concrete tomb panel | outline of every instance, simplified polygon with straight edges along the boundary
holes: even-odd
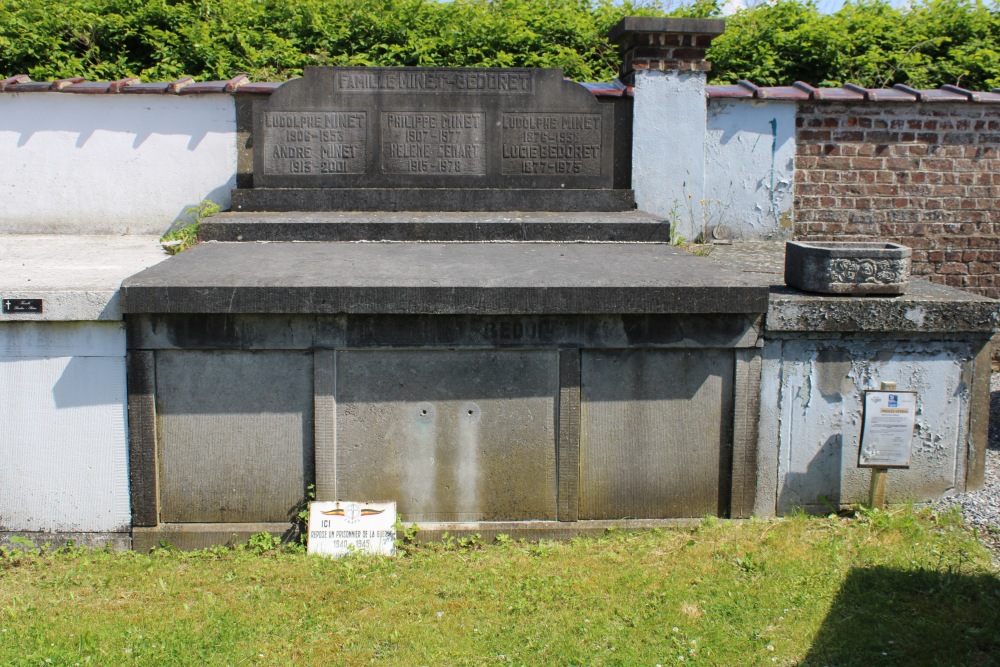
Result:
[[[958,341],[853,341],[801,339],[769,342],[770,346],[780,346],[781,363],[778,414],[777,512],[786,513],[800,507],[809,511],[829,511],[829,507],[867,501],[871,471],[857,466],[865,389],[876,389],[882,381],[896,382],[899,389],[917,392],[917,417],[909,469],[890,470],[886,484],[889,502],[901,502],[911,498],[932,498],[964,487],[966,470],[969,376],[970,361],[975,357],[975,344]]]
[[[306,352],[161,351],[156,354],[156,389],[157,401],[161,522],[287,522],[294,508],[304,497],[313,466],[313,354]]]
[[[659,518],[696,517],[727,514],[731,473],[734,358],[732,349],[704,349],[698,350],[584,350],[582,356],[582,395],[580,461],[580,519]]]
[[[465,351],[382,351],[338,351],[336,375],[336,485],[338,498],[362,501],[395,501],[404,521],[552,520],[556,519],[556,437],[555,416],[559,366],[557,350]],[[328,479],[331,471],[319,469],[316,478]],[[325,462],[335,458],[324,455],[316,459]]]

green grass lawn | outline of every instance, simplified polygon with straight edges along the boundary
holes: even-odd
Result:
[[[844,519],[795,517],[776,521],[723,522],[709,519],[696,528],[632,533],[613,531],[602,537],[560,542],[412,546],[396,559],[355,557],[331,561],[258,540],[257,548],[218,549],[192,553],[161,550],[148,554],[64,550],[57,553],[3,552],[0,556],[0,665],[281,665],[675,665],[992,665],[1000,661],[1000,578],[982,548],[954,514],[943,516],[902,508]]]

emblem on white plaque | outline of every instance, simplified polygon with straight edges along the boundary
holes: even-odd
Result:
[[[308,553],[336,557],[355,552],[395,556],[395,540],[396,508],[395,503],[364,503],[345,501],[310,502],[310,514],[308,530]]]

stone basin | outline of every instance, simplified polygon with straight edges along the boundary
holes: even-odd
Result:
[[[830,294],[859,295],[899,295],[905,292],[910,274],[911,248],[897,244],[886,242],[787,242],[786,247],[785,272],[785,282],[788,286],[811,292]]]

